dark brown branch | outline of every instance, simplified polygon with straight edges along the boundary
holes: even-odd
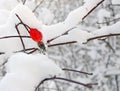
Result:
[[[64,35],[68,34],[69,30],[70,32],[71,30],[77,28],[75,27],[72,28],[68,30],[64,33],[58,36],[47,41],[47,43],[49,43],[54,40]]]
[[[11,38],[20,38],[20,36],[4,36],[5,37],[0,37],[0,39],[4,39]],[[21,36],[23,38],[30,38],[30,36]]]
[[[27,54],[31,54],[37,51],[39,49],[37,48],[34,49],[30,52]]]
[[[110,4],[107,6],[120,6],[120,4]]]
[[[25,52],[25,45],[20,33],[20,32],[17,25],[15,25],[15,27],[19,36],[20,36],[21,44],[22,42],[23,49]]]
[[[19,24],[23,24],[23,25],[28,32],[29,33],[28,27],[30,30],[30,27],[22,21],[23,20],[19,17],[20,16],[16,14],[17,17],[20,21],[20,23],[18,23],[17,27]]]
[[[4,66],[8,61],[7,59],[6,61],[1,64],[0,67]]]
[[[23,3],[24,6],[26,2],[26,0],[24,0]]]
[[[54,40],[66,34],[73,29],[77,27],[74,27],[70,29],[64,33],[54,38],[47,41],[49,43]],[[95,9],[105,0],[102,0],[102,1],[98,3],[95,7],[90,10],[82,19],[83,20]]]
[[[27,28],[27,29],[26,29],[28,33],[30,33],[28,29],[28,27],[30,30],[30,27],[28,25],[21,22],[16,25],[17,26],[22,25]]]
[[[103,2],[105,1],[103,0],[102,1],[98,3],[95,7],[90,10],[82,19],[83,20],[94,10]]]
[[[37,91],[38,88],[46,81],[53,80],[57,80],[55,79],[60,80],[61,80],[73,83],[84,86],[88,88],[92,88],[92,85],[97,85],[97,83],[90,83],[86,84],[72,80],[66,78],[58,77],[55,76],[50,78],[45,78],[45,79],[41,81],[35,89],[35,91]]]
[[[109,34],[107,35],[103,35],[94,37],[87,39],[87,42],[97,39],[104,38],[106,38],[114,36],[120,36],[120,34]],[[52,47],[61,45],[72,44],[77,43],[77,41],[71,41],[62,43],[52,44],[48,45],[48,47]]]
[[[114,36],[120,36],[120,34],[107,34],[109,35],[104,35],[98,36],[91,38],[90,38],[86,41],[89,41],[97,39],[108,37],[106,38]]]
[[[112,20],[110,20],[106,22],[100,22],[102,23],[98,22],[96,23],[99,24],[104,24],[116,21],[119,21],[120,19],[120,17]]]
[[[43,0],[35,7],[36,8],[32,11],[35,12],[38,8],[44,1],[45,0]]]
[[[89,75],[93,75],[93,73],[91,73],[85,72],[72,69],[64,68],[62,70],[75,72],[84,74]]]
[[[31,54],[37,51],[39,49],[37,48],[29,48],[25,49],[26,53],[29,54]],[[20,52],[24,52],[24,50],[19,50],[21,51],[17,51],[14,53]],[[30,52],[26,52],[28,51],[30,51]]]
[[[5,54],[5,52],[0,52],[0,55]]]
[[[77,43],[77,41],[69,41],[71,42],[66,42],[62,43],[52,44],[48,45],[48,47],[52,47],[62,45],[70,44]]]
[[[115,53],[115,49],[111,46],[113,45],[110,45],[110,43],[103,39],[99,39],[102,41],[105,43],[106,43],[106,44],[113,52],[114,53]]]

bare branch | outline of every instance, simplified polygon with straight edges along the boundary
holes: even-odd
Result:
[[[88,39],[87,41],[89,41],[102,38],[107,38],[105,37],[109,38],[108,37],[116,36],[120,36],[119,32],[118,34],[112,34],[104,35],[93,37]]]
[[[115,49],[111,46],[113,45],[110,45],[110,43],[103,39],[99,39],[102,41],[105,43],[106,43],[106,44],[113,52],[114,53],[115,53]]]
[[[93,75],[93,73],[91,73],[85,72],[72,69],[64,68],[62,70],[75,72],[84,74],[89,75]]]
[[[93,40],[102,38],[106,38],[114,36],[120,36],[120,34],[110,34],[106,35],[103,35],[94,37],[87,39],[87,42],[86,43]],[[62,43],[52,44],[48,45],[48,47],[52,47],[62,45],[70,44],[77,43],[77,41],[70,41]]]
[[[35,89],[35,91],[37,91],[38,88],[46,81],[53,80],[58,79],[56,80],[61,80],[73,83],[84,86],[88,88],[92,88],[92,85],[97,85],[97,83],[92,83],[86,84],[69,79],[60,77],[53,76],[55,77],[47,78],[45,78],[45,79],[41,81]]]
[[[40,2],[39,3],[35,8],[33,11],[34,13],[40,5],[45,1],[43,0]]]
[[[48,47],[52,47],[62,45],[70,44],[77,43],[77,41],[69,41],[71,42],[66,42],[62,43],[52,44],[48,45]]]
[[[18,35],[16,36],[8,36],[0,37],[0,39],[4,39],[11,38],[19,38],[21,37]],[[23,38],[30,38],[30,36],[21,36]]]
[[[24,6],[26,2],[26,0],[24,0],[23,3]]]
[[[58,38],[64,35],[68,34],[69,30],[70,32],[71,30],[77,28],[75,27],[72,28],[68,30],[64,33],[54,38],[47,41],[47,43],[49,43]]]
[[[15,25],[15,27],[19,36],[20,36],[21,44],[22,42],[23,49],[25,52],[25,45],[22,38],[19,30],[17,25]]]
[[[25,49],[26,53],[29,54],[31,54],[37,51],[39,49],[37,48],[29,48]],[[24,50],[19,50],[21,51],[17,51],[14,53],[20,52],[24,52]],[[30,51],[30,52],[26,52],[28,51]]]
[[[98,3],[95,7],[90,10],[82,19],[83,20],[94,10],[103,2],[105,1],[103,0],[102,1]]]
[[[119,21],[120,19],[120,17],[112,20],[111,20],[104,22],[99,23],[101,22],[97,22],[97,24],[106,24],[112,22]]]
[[[20,18],[18,14],[16,14],[17,17],[20,21],[20,23],[18,23],[17,27],[19,24],[23,24],[23,25],[28,32],[29,33],[28,27],[30,30],[30,28],[26,23],[25,25],[24,23],[21,18]]]
[[[64,35],[73,29],[77,27],[74,27],[68,30],[62,34],[58,36],[47,41],[49,43],[58,38]],[[103,0],[100,2],[87,13],[82,19],[83,21],[91,12],[92,14],[92,11],[98,7],[104,0]],[[72,21],[71,20],[71,22],[72,22]]]

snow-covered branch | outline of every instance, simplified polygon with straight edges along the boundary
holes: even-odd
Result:
[[[44,34],[48,37],[46,38],[48,41],[57,37],[65,33],[69,30],[75,27],[80,23],[78,22],[82,22],[83,20],[84,19],[97,7],[105,0],[97,0],[95,1],[94,1],[90,3],[89,1],[87,2],[82,6],[70,12],[65,20],[66,21],[64,21],[60,23],[49,26],[44,25],[42,29],[44,30]]]
[[[53,45],[52,43],[49,45],[47,46],[50,47],[55,46],[68,44],[75,43],[79,43],[80,40],[83,39],[81,42],[82,43],[88,43],[86,42],[91,41],[97,39],[106,38],[114,36],[120,36],[119,25],[120,27],[120,22],[118,22],[110,26],[106,26],[102,28],[89,33],[88,33],[85,31],[78,29],[80,31],[78,32],[76,33],[76,34],[72,33],[73,35],[72,36],[72,40],[67,41],[69,40],[67,39],[70,39],[69,34],[61,37],[53,41]],[[83,34],[79,32],[82,32],[82,31],[85,32],[87,33],[85,35],[85,33]],[[77,36],[77,34],[78,34],[78,36],[76,39],[75,40],[74,36]],[[63,41],[64,39],[64,43]],[[78,33],[79,33],[81,34],[79,34]],[[88,34],[88,37],[87,35]]]

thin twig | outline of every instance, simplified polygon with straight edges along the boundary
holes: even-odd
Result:
[[[120,36],[119,32],[118,34],[112,34],[104,35],[93,37],[88,39],[87,42],[93,40],[103,38],[108,37],[106,38],[113,36]]]
[[[82,19],[83,20],[95,9],[105,0],[103,0],[100,2],[87,13]],[[73,29],[77,27],[74,27],[70,29],[64,33],[52,39],[47,41],[49,43],[54,40],[64,35]],[[62,43],[62,45],[63,45],[63,44]],[[55,46],[56,46],[56,45],[55,44]]]
[[[20,23],[24,25],[25,28],[28,32],[29,33],[28,27],[30,30],[30,27],[23,22],[21,18],[20,18],[18,14],[16,14],[17,17],[20,21],[21,22],[17,24],[21,24]]]
[[[30,52],[27,54],[31,54],[37,51],[39,49],[37,48],[34,49]]]
[[[40,5],[45,1],[43,0],[40,2],[39,3],[34,9],[33,12],[35,12]]]
[[[48,47],[52,47],[62,45],[70,44],[77,43],[77,41],[69,41],[71,42],[66,42],[53,44],[49,44]]]
[[[26,2],[26,0],[24,0],[23,3],[24,6]]]
[[[25,51],[29,51],[31,51],[27,53],[27,52],[25,53],[30,54],[31,54],[38,50],[38,48],[29,48],[25,49]],[[19,50],[21,51],[16,51],[15,53],[19,52],[23,52],[24,50]]]
[[[75,27],[72,28],[68,30],[64,33],[58,36],[47,41],[47,43],[49,43],[58,38],[64,35],[68,34],[69,30],[70,32],[71,30],[77,28]]]
[[[20,36],[21,44],[22,42],[23,49],[25,52],[25,45],[20,33],[20,32],[17,25],[15,25],[15,27],[19,36]]]
[[[61,80],[73,83],[78,84],[84,86],[88,88],[92,88],[92,85],[97,85],[97,83],[92,83],[86,84],[69,79],[60,77],[53,76],[55,77],[47,78],[45,78],[45,79],[41,81],[35,89],[35,91],[37,91],[37,90],[40,86],[41,85],[46,81],[53,80],[58,79],[56,80]]]
[[[87,42],[86,43],[92,40],[103,38],[104,38],[108,37],[106,38],[113,36],[120,36],[120,34],[110,34],[106,35],[103,35],[94,37],[87,39]],[[52,47],[61,45],[72,44],[77,43],[77,41],[70,41],[61,43],[52,44],[48,45],[48,47]]]
[[[5,52],[0,52],[0,55],[5,54]]]
[[[110,4],[107,6],[120,6],[120,4]]]
[[[103,2],[106,0],[102,0],[102,1],[98,3],[95,7],[90,10],[82,19],[83,20],[94,10]]]
[[[62,70],[75,72],[84,74],[89,75],[93,75],[93,73],[91,73],[85,72],[72,69],[64,68]]]
[[[120,17],[112,20],[110,20],[106,22],[100,22],[102,23],[98,22],[96,23],[99,24],[104,24],[116,21],[119,21],[120,19]]]
[[[4,66],[8,61],[7,59],[6,61],[1,64],[0,67]]]
[[[18,36],[8,36],[0,37],[0,39],[4,39],[11,38],[20,38],[19,34]],[[23,38],[30,38],[30,36],[20,36]]]
[[[100,40],[104,42],[105,42],[108,47],[114,52],[112,53],[115,53],[115,49],[111,46],[113,45],[109,45],[111,44],[105,40],[101,39]]]

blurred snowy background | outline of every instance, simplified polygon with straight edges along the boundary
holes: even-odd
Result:
[[[62,68],[69,68],[93,73],[93,75],[91,76],[85,75],[69,72],[66,71],[66,77],[70,79],[73,79],[77,81],[81,81],[83,82],[87,80],[89,80],[93,82],[98,82],[98,86],[93,86],[92,90],[79,85],[69,83],[62,81],[58,81],[45,83],[44,85],[40,87],[41,91],[120,91],[120,41],[120,37],[111,37],[104,40],[97,40],[91,41],[86,44],[79,45],[77,44],[71,44],[59,46],[50,47],[48,50],[48,54],[51,59],[54,59],[57,64]],[[26,0],[25,5],[26,5],[34,12],[38,19],[44,23],[44,24],[49,25],[57,23],[62,21],[66,18],[70,11],[71,11],[77,8],[82,5],[87,1],[92,1],[90,0]],[[86,31],[93,31],[103,27],[111,25],[119,21],[120,21],[120,0],[106,0],[96,9],[81,23],[79,25],[80,28]],[[5,23],[6,23],[9,13],[16,5],[20,3],[24,3],[24,0],[0,0],[0,23],[1,25]],[[5,73],[4,72],[4,66],[0,67],[1,72],[0,76],[2,77]]]

